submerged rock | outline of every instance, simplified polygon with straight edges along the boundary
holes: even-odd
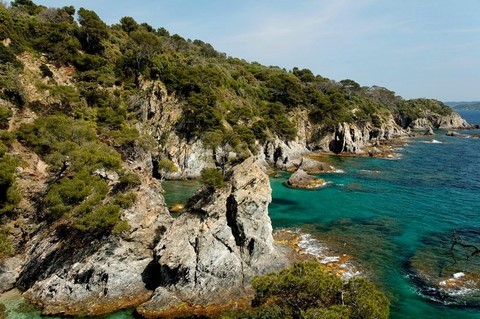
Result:
[[[155,254],[161,282],[152,299],[136,308],[140,314],[147,317],[157,315],[162,311],[184,303],[203,306],[214,304],[220,304],[245,295],[250,281],[253,276],[266,273],[286,266],[288,262],[286,258],[274,245],[271,222],[268,213],[268,205],[272,199],[268,176],[262,172],[252,158],[233,168],[230,179],[226,186],[220,189],[203,188],[188,203],[183,214],[175,220],[155,248]]]
[[[327,185],[327,181],[326,183],[325,180],[309,175],[304,171],[302,169],[298,169],[295,173],[291,175],[287,182],[287,185],[293,187],[293,188],[314,189],[319,188],[324,186]]]
[[[445,134],[448,136],[456,137],[460,137],[464,136],[464,135],[454,131],[449,131]]]

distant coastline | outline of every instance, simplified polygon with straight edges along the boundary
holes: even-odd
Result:
[[[444,102],[444,104],[450,107],[455,110],[480,110],[480,101],[472,101],[470,102]]]

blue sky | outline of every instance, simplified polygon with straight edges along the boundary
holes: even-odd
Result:
[[[406,98],[427,97],[447,101],[480,100],[480,0],[236,0],[138,0],[134,1],[92,0],[33,0],[38,4],[53,7],[72,5],[93,10],[108,24],[117,23],[122,16],[131,16],[138,22],[146,22],[155,27],[164,27],[173,34],[177,33],[186,38],[203,40],[210,43],[218,50],[236,57],[289,69],[295,66],[311,69],[315,73],[338,81],[343,79],[350,78],[365,86],[377,85],[386,87]]]

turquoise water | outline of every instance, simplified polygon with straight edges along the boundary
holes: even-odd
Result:
[[[334,183],[329,187],[313,191],[297,190],[284,187],[283,183],[288,175],[278,178],[272,178],[273,200],[269,211],[275,228],[295,227],[314,236],[340,254],[344,253],[353,256],[359,269],[377,283],[388,295],[392,301],[391,318],[480,318],[479,295],[474,291],[470,294],[451,297],[440,295],[416,275],[418,271],[433,278],[444,276],[448,278],[459,272],[480,274],[480,256],[454,263],[448,249],[452,232],[457,231],[467,240],[480,243],[480,139],[447,137],[444,131],[438,131],[435,137],[420,137],[413,139],[399,151],[400,159],[392,160],[348,157],[330,157],[331,162],[346,173],[321,176]],[[167,205],[184,201],[197,185],[165,184]],[[7,302],[9,314],[10,319],[40,318],[40,314],[24,304],[18,302],[18,295]],[[460,114],[472,123],[480,124],[480,111],[465,111]],[[102,318],[115,319],[133,318],[132,311],[122,311]],[[477,307],[465,307],[466,303]]]
[[[364,273],[372,278],[388,295],[392,301],[391,318],[480,318],[480,293],[474,290],[456,296],[441,294],[417,274],[422,273],[434,280],[438,278],[452,278],[455,273],[463,272],[480,276],[480,254],[467,260],[455,254],[458,260],[455,264],[450,251],[451,236],[455,230],[462,235],[465,241],[480,243],[480,139],[446,137],[444,131],[438,131],[435,137],[416,137],[399,151],[400,159],[393,160],[347,157],[335,157],[330,159],[334,165],[344,170],[344,174],[320,175],[325,179],[334,183],[330,187],[313,191],[297,190],[284,187],[283,183],[287,177],[272,179],[273,201],[270,207],[270,214],[275,228],[296,227],[315,236],[339,252],[353,256]],[[467,112],[464,116],[473,123],[480,123],[480,112]]]

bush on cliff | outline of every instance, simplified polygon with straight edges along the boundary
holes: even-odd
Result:
[[[368,318],[386,319],[389,315],[389,301],[382,292],[378,291],[372,283],[364,278],[354,278],[344,283],[342,279],[316,262],[309,261],[295,263],[289,268],[277,273],[273,273],[260,277],[255,278],[252,282],[256,294],[252,304],[258,308],[256,312],[247,316],[251,318],[349,318],[355,319]]]
[[[222,173],[218,170],[214,168],[204,168],[201,172],[201,177],[200,179],[202,184],[213,188],[220,188],[224,186],[225,184],[224,178]]]
[[[120,154],[114,149],[101,141],[96,131],[96,126],[94,122],[79,120],[63,115],[56,115],[39,118],[33,124],[23,124],[18,133],[18,138],[27,146],[39,153],[48,164],[52,177],[49,187],[44,199],[41,217],[51,221],[62,219],[68,221],[71,226],[81,231],[88,232],[98,232],[109,231],[120,228],[125,229],[124,223],[121,219],[121,209],[129,206],[132,201],[131,196],[122,195],[122,193],[140,184],[139,177],[134,173],[123,170],[121,166],[122,160]],[[117,188],[113,189],[102,176],[102,170],[118,175]],[[117,202],[115,197],[119,197],[119,204],[109,204]]]
[[[21,195],[17,187],[15,182],[16,178],[16,166],[18,165],[18,161],[14,158],[8,155],[1,154],[0,157],[0,215],[12,213],[21,200]],[[4,152],[1,150],[3,143],[0,142],[0,153]]]
[[[11,256],[14,253],[10,238],[9,237],[9,229],[6,227],[0,227],[0,259]]]

